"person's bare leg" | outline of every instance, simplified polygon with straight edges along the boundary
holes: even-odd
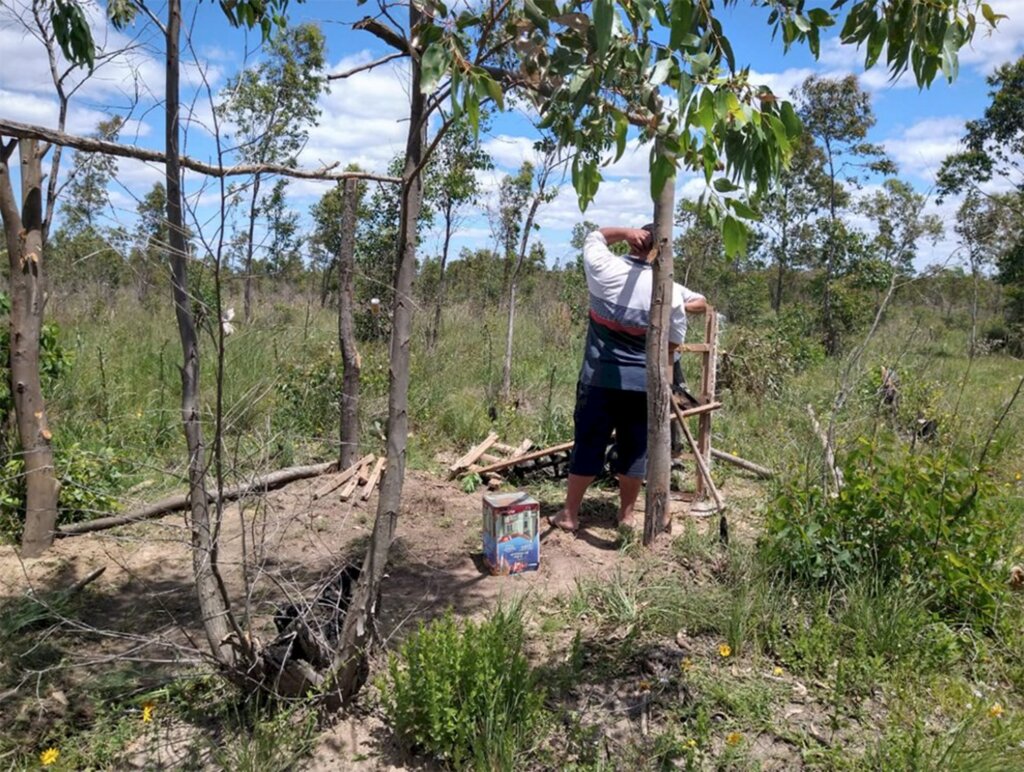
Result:
[[[551,524],[565,530],[574,531],[579,528],[579,511],[585,493],[589,485],[595,480],[595,476],[583,476],[569,473],[566,499],[563,508],[555,515],[548,519]]]
[[[620,474],[618,477],[620,498],[619,525],[630,527],[635,526],[635,521],[633,509],[643,482],[641,478],[630,477]]]

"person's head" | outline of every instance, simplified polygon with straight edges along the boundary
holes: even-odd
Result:
[[[641,227],[642,230],[646,231],[648,235],[643,245],[638,252],[635,248],[630,250],[632,255],[646,259],[653,246],[655,238],[655,226],[653,223],[649,223]]]

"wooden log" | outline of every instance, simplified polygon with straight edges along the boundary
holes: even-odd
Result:
[[[776,474],[770,469],[734,455],[727,453],[716,448],[712,448],[711,453],[714,458],[724,461],[754,474],[763,479],[772,479]]]
[[[497,433],[491,432],[484,441],[475,446],[469,451],[449,467],[449,479],[453,479],[476,462],[498,439]]]
[[[166,497],[154,503],[125,514],[65,525],[56,530],[56,537],[73,536],[112,528],[158,517],[187,508],[190,504],[187,492]],[[250,481],[224,490],[221,500],[226,501],[234,500],[253,492],[270,490],[300,479],[318,476],[328,472],[336,467],[335,461],[318,464],[286,468],[254,479]],[[212,502],[216,500],[216,496],[211,495],[208,499]]]
[[[373,454],[368,454],[339,474],[330,482],[316,491],[313,495],[313,500],[316,500],[331,493],[340,487],[359,471],[362,465],[373,458]]]
[[[706,353],[710,350],[709,343],[685,343],[680,345],[678,350],[685,353]]]
[[[363,489],[361,496],[362,500],[368,500],[373,490],[376,486],[386,463],[386,457],[379,457],[376,462]]]
[[[515,466],[526,461],[535,460],[554,453],[570,450],[574,443],[570,441],[526,454],[518,457],[482,467],[472,467],[468,471],[473,472],[482,476],[487,473],[498,471]]]
[[[825,456],[826,465],[833,483],[834,489],[830,494],[836,497],[842,488],[844,483],[842,471],[838,469],[833,448],[828,436],[821,426],[818,420],[812,405],[807,403],[806,408],[812,423],[813,428],[821,443]]]

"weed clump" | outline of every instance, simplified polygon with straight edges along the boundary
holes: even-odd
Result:
[[[543,714],[544,695],[524,653],[525,636],[519,607],[498,610],[490,619],[479,624],[471,622],[458,623],[450,610],[444,617],[420,628],[390,658],[387,676],[381,686],[384,709],[403,745],[409,750],[429,754],[454,769],[509,769],[534,745]]]
[[[924,453],[898,443],[861,439],[843,462],[844,488],[835,496],[826,495],[818,486],[789,484],[779,492],[768,512],[763,548],[765,560],[791,578],[805,585],[840,588],[867,581],[881,587],[911,587],[919,591],[931,610],[947,621],[992,626],[1009,593],[1008,572],[1021,512],[999,497],[996,484],[966,456],[954,450]]]

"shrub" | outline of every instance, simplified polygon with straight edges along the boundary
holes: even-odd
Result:
[[[755,326],[730,327],[726,337],[727,346],[720,363],[719,385],[748,394],[759,402],[766,397],[773,398],[780,395],[788,378],[823,360],[824,350],[810,329],[811,321],[799,310],[794,310],[777,317],[772,317]]]
[[[388,675],[382,688],[384,708],[401,742],[410,750],[426,753],[457,769],[472,768],[482,770],[511,769],[533,743],[533,737],[541,721],[544,696],[524,653],[524,631],[519,608],[499,609],[490,619],[480,624],[470,622],[460,625],[449,611],[442,619],[423,625],[390,657]]]
[[[782,488],[768,511],[764,547],[766,560],[790,577],[808,585],[842,587],[865,579],[885,586],[914,585],[923,593],[930,609],[947,620],[993,624],[1008,590],[1006,573],[1021,512],[996,498],[994,482],[973,467],[971,460],[953,450],[942,453],[919,453],[893,442],[861,440],[843,462],[845,485],[838,495],[830,498],[817,486],[792,483]]]

